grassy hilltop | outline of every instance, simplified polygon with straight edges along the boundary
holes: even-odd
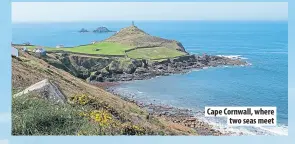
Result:
[[[187,54],[181,43],[174,40],[169,40],[158,37],[152,36],[146,33],[142,30],[133,25],[128,27],[124,28],[109,38],[100,42],[93,44],[88,44],[79,46],[71,47],[59,48],[49,47],[45,47],[46,50],[50,52],[61,51],[83,54],[106,56],[115,55],[124,56],[129,58],[140,59],[164,59],[181,56]],[[37,47],[35,46],[27,46],[27,48],[31,50]]]

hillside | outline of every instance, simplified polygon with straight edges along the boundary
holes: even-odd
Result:
[[[105,42],[111,42],[118,43],[131,46],[137,48],[154,48],[163,47],[168,48],[173,50],[177,50],[186,53],[185,49],[184,48],[180,42],[174,40],[170,40],[154,36],[151,35],[147,33],[135,26],[131,26],[124,28],[112,36],[106,39]]]
[[[13,98],[12,117],[12,134],[17,135],[101,135],[185,135],[195,134],[193,130],[182,125],[163,120],[163,119],[156,116],[150,116],[147,112],[131,102],[124,101],[119,97],[105,91],[104,90],[89,84],[82,80],[73,76],[67,72],[52,66],[46,62],[27,53],[20,52],[20,57],[18,58],[12,57],[12,89],[14,94],[23,90],[29,86],[45,79],[48,79],[57,86],[66,97],[68,103],[64,105],[49,104],[49,102],[38,99],[35,98],[35,94],[31,94],[27,97],[23,96],[19,98]]]

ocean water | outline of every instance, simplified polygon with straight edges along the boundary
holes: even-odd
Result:
[[[188,52],[194,54],[234,55],[238,55],[252,64],[251,66],[241,67],[227,67],[211,68],[200,70],[194,70],[187,74],[159,77],[147,80],[127,82],[115,89],[122,94],[134,94],[138,100],[154,103],[166,104],[178,107],[187,108],[198,111],[203,110],[205,106],[277,106],[278,127],[227,127],[224,119],[209,119],[199,115],[201,119],[212,124],[218,129],[224,131],[241,132],[251,135],[259,134],[266,135],[288,135],[288,22],[225,22],[175,21],[139,21],[134,24],[150,34],[170,39],[174,39],[180,41]],[[55,46],[61,44],[68,46],[73,46],[88,43],[94,40],[102,40],[112,35],[112,33],[77,33],[82,28],[92,30],[100,26],[105,26],[112,30],[118,30],[131,24],[131,22],[125,21],[108,21],[106,22],[57,23],[45,23],[33,24],[23,23],[13,24],[12,34],[12,43],[19,43],[29,42],[32,44],[48,46]]]

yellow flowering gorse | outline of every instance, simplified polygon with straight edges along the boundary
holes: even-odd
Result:
[[[71,98],[71,101],[77,104],[84,105],[88,104],[90,100],[89,99],[87,95],[85,94],[79,94],[75,95],[75,96]]]
[[[109,113],[105,110],[93,110],[95,111],[91,111],[90,114],[90,118],[96,122],[97,122],[102,126],[107,126],[111,123],[112,119],[112,117],[110,113]]]

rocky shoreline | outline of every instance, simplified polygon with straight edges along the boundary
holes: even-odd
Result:
[[[173,74],[177,74],[186,73],[194,69],[202,69],[206,67],[228,66],[243,66],[250,65],[249,63],[238,58],[230,58],[223,56],[215,56],[205,55],[201,56],[193,55],[189,55],[185,56],[179,57],[178,58],[163,60],[165,61],[156,62],[144,65],[140,65],[136,69],[132,74],[120,73],[115,74],[112,70],[112,74],[108,75],[110,78],[114,78],[114,82],[104,82],[88,81],[95,85],[103,88],[107,91],[122,98],[122,99],[126,101],[131,102],[144,109],[146,109],[151,117],[154,116],[163,118],[168,121],[186,126],[194,129],[199,135],[203,135],[207,136],[212,135],[216,136],[233,135],[243,135],[243,133],[222,132],[218,129],[214,129],[213,126],[201,120],[194,115],[197,113],[205,113],[201,111],[193,111],[189,109],[185,109],[161,104],[151,103],[140,101],[134,99],[135,96],[131,94],[123,95],[115,90],[115,87],[121,83],[116,81],[123,81],[140,80],[149,79],[158,76],[164,76]]]
[[[89,82],[117,82],[122,81],[141,80],[150,79],[157,76],[165,76],[173,74],[177,74],[186,73],[194,69],[202,69],[207,67],[230,66],[244,66],[250,64],[240,59],[235,59],[222,56],[201,55],[186,55],[180,57],[167,59],[160,61],[153,61],[133,59],[127,62],[118,61],[114,60],[108,65],[104,68],[91,74],[86,80]]]
[[[183,125],[184,126],[194,129],[197,133],[198,135],[209,136],[223,136],[232,135],[235,133],[227,132],[222,132],[218,130],[213,128],[213,126],[205,122],[194,116],[197,113],[205,113],[200,111],[195,112],[189,109],[179,108],[167,105],[151,103],[140,101],[133,99],[134,96],[132,94],[128,95],[123,95],[115,91],[114,87],[110,86],[110,87],[106,88],[107,91],[122,98],[124,100],[135,104],[141,108],[147,110],[149,113],[149,117],[153,117],[154,116],[159,117],[171,122]],[[237,134],[240,135],[244,135],[241,133]]]

